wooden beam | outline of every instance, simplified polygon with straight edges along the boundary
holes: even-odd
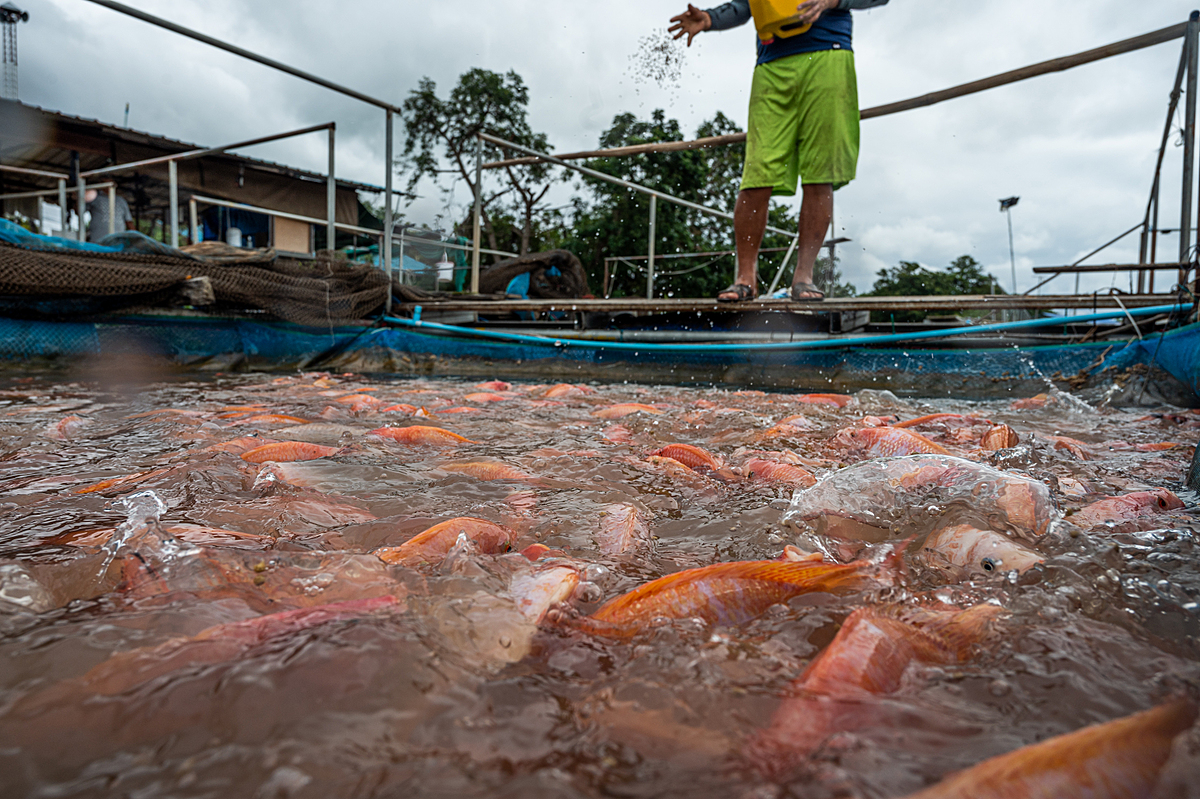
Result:
[[[1083,52],[1046,61],[939,91],[892,103],[860,110],[860,119],[869,119],[936,104],[951,99],[979,92],[1138,50],[1183,37],[1187,23],[1179,24]],[[564,160],[592,158],[622,157],[651,153],[684,151],[744,142],[747,134],[739,133],[687,141],[651,143],[647,144],[563,154],[554,157]],[[533,157],[523,157],[482,164],[483,170],[537,163],[540,159]]]

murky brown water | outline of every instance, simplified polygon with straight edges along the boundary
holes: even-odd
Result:
[[[1196,497],[1180,487],[1200,430],[1200,413],[1094,408],[1063,394],[1036,408],[994,403],[900,401],[886,392],[862,392],[846,406],[800,402],[795,395],[639,386],[477,388],[472,383],[306,375],[294,377],[248,376],[155,384],[126,396],[40,378],[0,387],[0,781],[5,796],[781,796],[902,796],[995,754],[1147,708],[1200,684]],[[998,605],[1004,612],[959,663],[909,662],[892,689],[856,700],[855,723],[821,731],[820,743],[769,774],[745,754],[795,680],[856,608],[900,602],[908,607]],[[904,583],[792,597],[744,624],[720,625],[655,613],[628,636],[581,633],[572,620],[657,577],[719,562],[777,558],[787,543],[823,551],[828,559],[881,558],[911,534]],[[873,460],[864,429],[934,413],[973,414],[910,428],[984,470],[961,465],[932,493],[853,475]],[[482,518],[512,531],[511,553],[485,555],[463,538],[423,563],[388,564],[372,553],[455,516]],[[930,531],[963,521],[997,530],[1044,561],[1028,568],[952,566],[923,542]],[[819,479],[824,511],[784,524],[794,487],[746,466],[751,457],[806,469]],[[1021,508],[990,512],[984,481],[1026,479],[1047,491],[1043,530],[1020,521]],[[218,446],[248,436],[335,447],[319,459],[259,465],[240,457],[257,442]],[[367,435],[372,429],[416,424],[447,428],[469,441],[423,446]],[[1130,510],[1074,512],[1106,497],[1166,488],[1182,499]],[[538,622],[531,582],[557,563],[565,600]],[[719,469],[689,469],[651,454],[672,443],[693,444],[717,456]],[[641,524],[621,553],[600,528],[626,510]],[[1015,447],[979,450],[983,434],[1004,422],[1020,437]],[[650,406],[619,419],[592,415],[619,402]],[[1193,776],[1197,761],[1177,752],[1167,770]]]

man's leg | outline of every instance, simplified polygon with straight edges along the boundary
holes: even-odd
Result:
[[[737,264],[737,275],[734,283],[749,286],[753,294],[757,294],[757,258],[767,223],[767,218],[772,191],[771,187],[740,190],[734,213],[734,227]],[[736,299],[736,294],[732,292],[721,292],[717,298]]]
[[[802,188],[802,201],[799,220],[799,232],[798,259],[793,278],[793,285],[804,283],[813,283],[813,273],[815,261],[824,242],[832,217],[833,188],[831,183],[804,184]],[[820,295],[809,291],[801,291],[799,296],[816,297]]]

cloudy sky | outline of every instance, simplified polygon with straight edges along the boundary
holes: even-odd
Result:
[[[1137,223],[1144,210],[1181,45],[1179,41],[904,114],[863,121],[859,179],[837,194],[836,231],[854,241],[839,250],[846,279],[867,290],[878,270],[908,259],[937,268],[968,253],[1011,288],[1007,227],[996,200],[1019,194],[1013,214],[1018,289],[1035,284],[1031,266],[1069,263]],[[641,81],[633,68],[645,38],[662,36],[669,18],[684,7],[674,0],[609,0],[605,2],[506,0],[393,1],[127,0],[131,5],[398,105],[425,75],[445,91],[470,67],[519,72],[530,88],[530,121],[560,152],[591,148],[616,114],[628,111],[644,117],[661,107],[690,133],[719,109],[744,126],[755,37],[751,27],[701,35],[685,55],[678,85]],[[332,120],[338,123],[338,176],[383,184],[383,111],[82,0],[20,0],[31,20],[19,27],[21,101],[121,125],[128,101],[131,127],[208,146]],[[861,108],[899,100],[1183,22],[1197,0],[974,0],[894,0],[887,6],[854,15]],[[245,154],[324,171],[323,139],[315,136],[246,150]],[[1178,227],[1181,155],[1174,132],[1165,164],[1161,227]],[[445,209],[440,195],[427,185],[408,217],[430,223]],[[1136,261],[1133,236],[1094,259],[1095,263]],[[1084,276],[1082,290],[1129,286],[1126,277]],[[1162,237],[1160,259],[1177,255],[1179,239],[1173,234]],[[1063,276],[1045,290],[1070,293],[1075,280]]]

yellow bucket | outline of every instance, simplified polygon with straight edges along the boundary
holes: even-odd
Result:
[[[800,34],[810,29],[811,25],[798,22],[799,14],[797,10],[800,0],[749,0],[750,8],[760,40],[765,44],[769,44],[777,37],[784,38]]]

